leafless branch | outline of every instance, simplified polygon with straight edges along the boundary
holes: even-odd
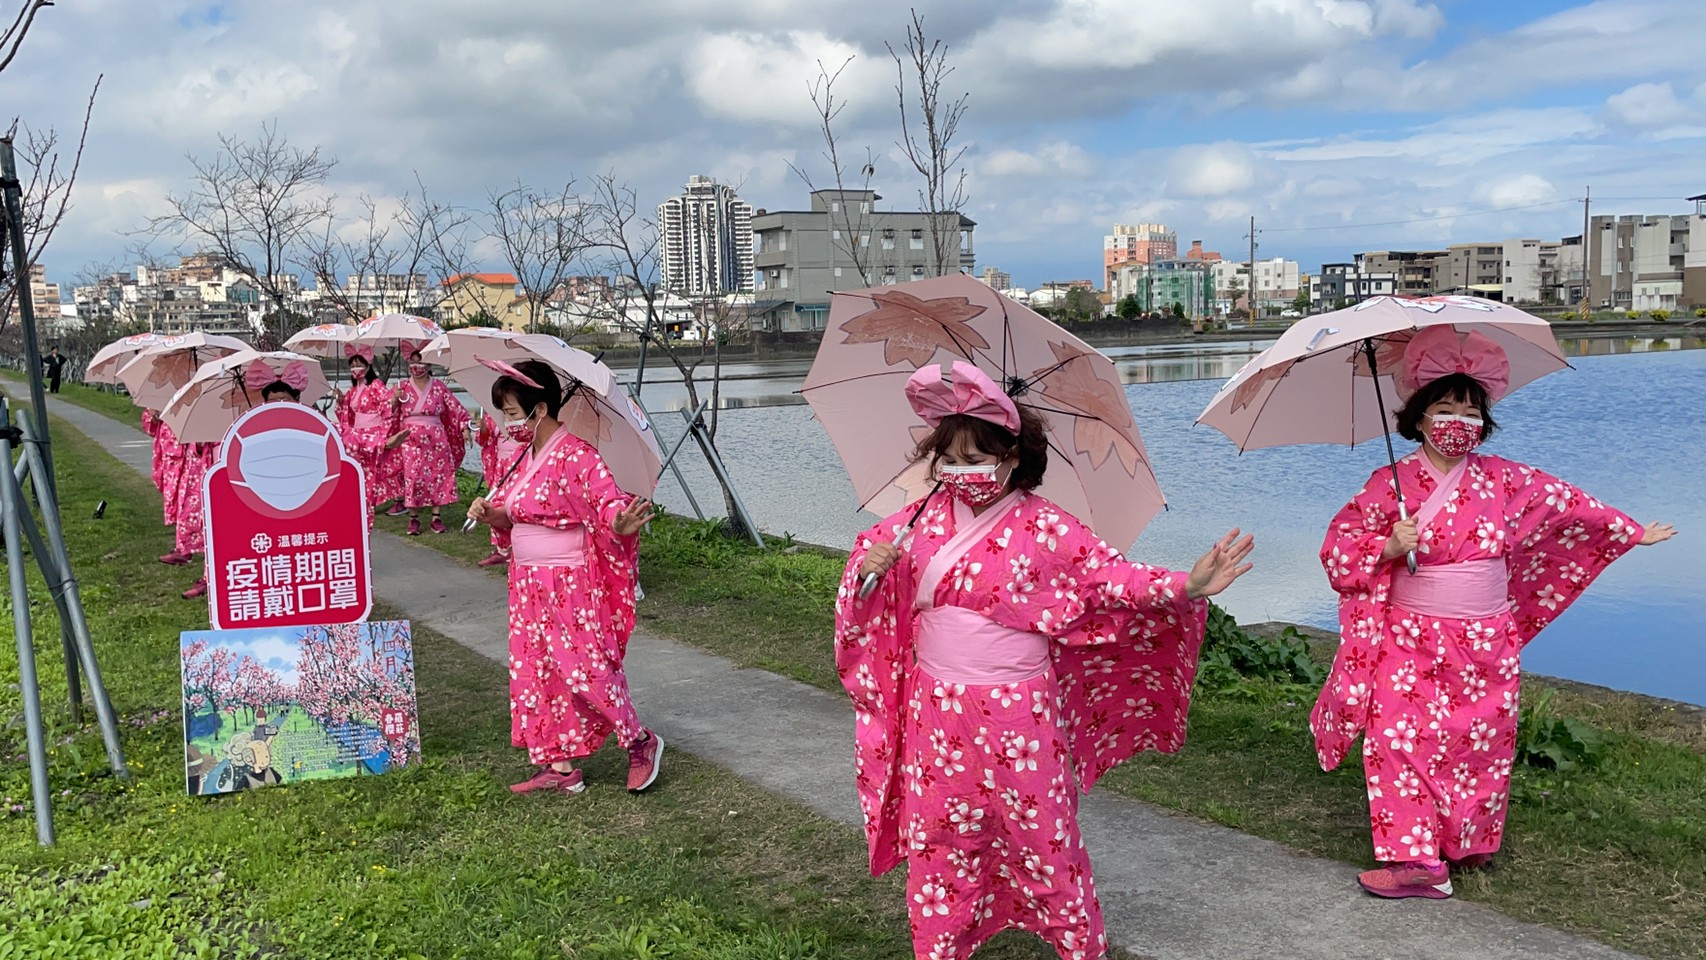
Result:
[[[31,130],[15,119],[6,137],[15,141],[17,132],[23,129],[24,141],[17,151],[20,185],[20,210],[27,264],[31,268],[37,266],[53,236],[69,211],[97,96],[103,77],[98,76],[88,99],[77,142],[68,168],[61,168],[58,131],[51,127],[41,131]],[[0,330],[4,330],[12,313],[19,283],[28,283],[28,276],[12,277],[9,270],[0,272]]]
[[[885,43],[896,68],[896,91],[902,132],[897,146],[925,182],[919,192],[920,205],[929,217],[935,276],[945,274],[960,245],[960,213],[967,201],[965,169],[959,166],[967,148],[953,144],[968,105],[969,93],[944,101],[941,87],[954,70],[948,63],[948,45],[940,39],[928,40],[922,15],[914,8],[902,52]],[[916,97],[915,112],[909,111],[909,100]],[[909,91],[909,82],[917,89]]]
[[[835,122],[847,104],[836,97],[835,86],[855,58],[849,57],[832,73],[821,60],[817,62],[819,74],[808,86],[808,93],[819,121],[819,132],[824,144],[822,158],[828,165],[838,200],[840,241],[832,241],[835,247],[849,259],[864,283],[872,282],[871,248],[859,239],[869,236],[870,207],[860,206],[855,217],[854,205],[845,201],[850,181],[859,184],[855,189],[869,193],[875,172],[875,159],[869,146],[865,147],[865,161],[860,167],[856,178],[852,178],[841,157],[841,148]],[[789,167],[814,194],[819,190],[810,173],[801,166],[790,162]],[[831,205],[832,220],[838,206]]]
[[[560,287],[595,244],[590,235],[594,215],[591,204],[579,195],[572,180],[557,191],[544,194],[518,181],[512,188],[489,194],[486,213],[487,235],[498,242],[511,269],[519,281],[526,312],[526,330],[537,331],[547,319],[549,303],[560,295]],[[569,328],[562,335],[568,340],[575,331]]]
[[[25,0],[13,22],[0,36],[0,72],[8,67],[17,54],[36,16],[42,9],[53,5],[53,0]]]

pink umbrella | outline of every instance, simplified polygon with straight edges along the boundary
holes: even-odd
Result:
[[[117,376],[127,389],[138,406],[153,410],[161,410],[177,391],[189,381],[206,362],[234,353],[251,349],[248,344],[234,337],[194,332],[167,338],[144,349],[118,370]]]
[[[104,346],[96,352],[85,369],[83,380],[88,383],[118,384],[117,371],[144,349],[171,338],[150,331],[125,337]]]
[[[496,380],[525,360],[540,360],[554,369],[565,387],[566,397],[558,418],[565,428],[597,449],[620,488],[633,495],[651,496],[662,468],[661,452],[648,420],[623,389],[612,371],[595,357],[549,334],[519,334],[480,328],[452,330],[423,349],[422,358],[448,367],[448,374],[501,423],[504,415],[490,404],[491,389]]]
[[[1339,311],[1299,320],[1273,344],[1229,378],[1197,420],[1223,432],[1243,450],[1304,443],[1355,444],[1387,435],[1396,428],[1390,416],[1401,405],[1393,374],[1399,368],[1406,344],[1417,331],[1447,324],[1462,333],[1473,331],[1487,336],[1503,349],[1510,361],[1509,392],[1544,375],[1568,367],[1547,322],[1515,308],[1475,297],[1451,296],[1411,299],[1380,296]],[[1370,353],[1378,376],[1370,377]]]
[[[847,469],[861,506],[882,515],[932,492],[927,463],[911,462],[912,449],[929,430],[906,401],[903,386],[918,367],[964,359],[980,367],[1022,407],[1028,407],[1047,419],[1052,464],[1039,491],[1084,521],[1110,544],[1124,551],[1165,503],[1115,367],[1110,360],[1048,320],[969,276],[955,275],[834,295],[828,329],[801,391],[828,432]]]
[[[330,392],[330,388],[316,359],[289,352],[262,352],[246,349],[240,352],[205,363],[165,406],[160,415],[182,442],[219,442],[239,417],[262,402],[262,390],[270,383],[281,380],[299,389],[301,403],[312,404]]]
[[[309,356],[327,358],[339,358],[344,356],[343,346],[355,338],[358,329],[354,324],[338,323],[325,323],[308,327],[291,336],[284,344],[285,350]]]
[[[1406,513],[1398,483],[1395,452],[1390,435],[1397,427],[1392,415],[1401,407],[1401,394],[1395,378],[1401,369],[1406,345],[1421,331],[1445,327],[1460,335],[1480,333],[1502,349],[1509,362],[1509,378],[1503,395],[1548,373],[1568,367],[1547,322],[1515,308],[1481,298],[1450,296],[1411,299],[1383,296],[1337,311],[1301,320],[1228,380],[1197,420],[1226,433],[1243,450],[1282,445],[1317,443],[1354,444],[1378,437],[1385,438],[1401,519]],[[1407,560],[1412,573],[1417,567],[1414,553]]]
[[[350,338],[352,342],[368,344],[377,349],[398,349],[406,344],[418,346],[423,345],[444,334],[444,330],[435,322],[427,318],[406,314],[395,313],[374,316],[356,325],[355,334]]]

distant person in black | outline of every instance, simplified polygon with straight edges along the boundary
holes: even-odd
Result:
[[[57,345],[50,350],[49,355],[41,358],[41,362],[46,369],[46,373],[49,383],[49,392],[54,393],[59,392],[63,369],[68,362],[68,358],[60,354]]]

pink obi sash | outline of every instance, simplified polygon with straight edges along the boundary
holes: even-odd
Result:
[[[1391,602],[1404,610],[1429,616],[1453,619],[1470,619],[1490,617],[1510,612],[1508,567],[1504,557],[1493,558],[1434,565],[1421,565],[1413,576],[1402,570],[1395,575],[1389,597]]]
[[[412,426],[442,426],[440,418],[434,415],[416,414],[410,414],[404,418],[405,422]]]
[[[385,415],[374,412],[355,412],[353,420],[354,429],[364,431],[377,429],[384,426],[386,419]]]
[[[1004,626],[970,610],[953,607],[933,607],[921,612],[915,643],[919,667],[936,679],[967,685],[989,685],[1024,682],[1040,676],[1050,668],[1048,638],[1040,634]]]
[[[535,524],[517,523],[511,529],[514,562],[520,565],[540,567],[581,566],[586,563],[586,527],[580,523],[562,531]]]

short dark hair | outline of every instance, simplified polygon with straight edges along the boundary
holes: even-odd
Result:
[[[1492,401],[1485,387],[1468,374],[1454,373],[1432,380],[1411,395],[1395,416],[1398,433],[1406,439],[1418,443],[1422,442],[1421,421],[1428,408],[1443,398],[1472,404],[1480,410],[1483,425],[1480,439],[1484,441],[1492,435],[1498,427],[1492,415]]]
[[[537,383],[539,387],[533,387],[507,375],[501,376],[494,382],[491,391],[491,399],[494,406],[501,408],[507,400],[513,399],[523,410],[529,412],[540,404],[545,404],[547,416],[554,418],[558,416],[563,400],[563,390],[559,379],[554,369],[544,362],[536,360],[528,360],[515,364],[515,369]]]
[[[287,393],[292,401],[300,401],[301,391],[282,380],[272,382],[261,389],[261,397],[264,402],[269,402],[274,395],[280,393]]]
[[[994,423],[964,414],[955,414],[946,417],[915,446],[913,462],[929,461],[932,469],[963,434],[978,451],[1004,458],[1016,453],[1017,461],[1008,483],[1014,489],[1033,490],[1041,484],[1047,467],[1048,449],[1044,419],[1027,406],[1019,405],[1020,429],[1017,435]]]

